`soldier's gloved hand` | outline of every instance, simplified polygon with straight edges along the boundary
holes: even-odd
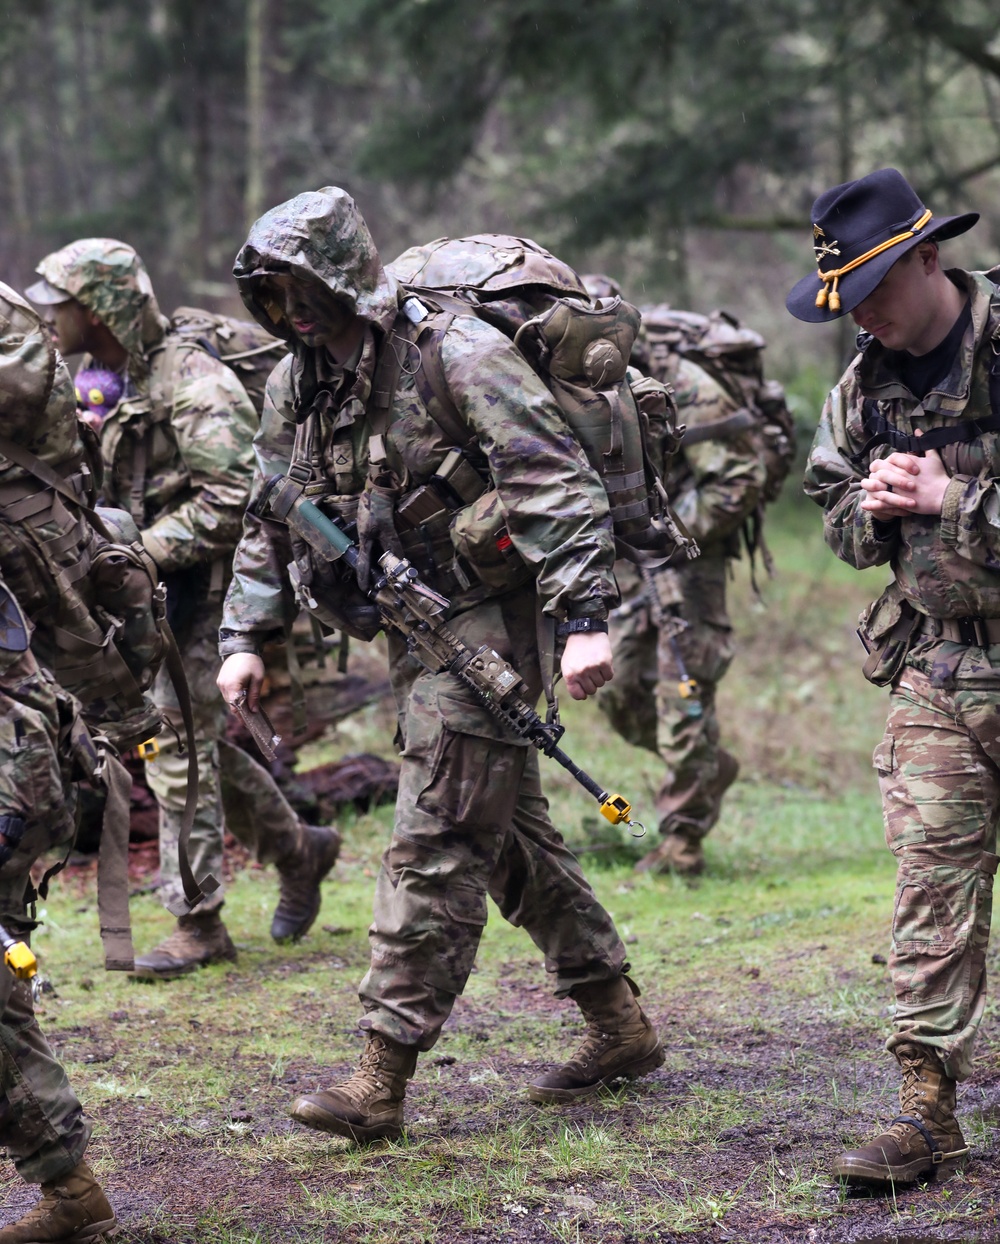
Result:
[[[359,538],[359,552],[356,570],[357,580],[362,590],[367,591],[370,585],[371,559],[374,546],[379,545],[383,551],[390,551],[401,557],[403,552],[394,524],[394,510],[400,491],[393,481],[385,484],[378,482],[368,485],[360,497],[357,518]]]
[[[570,696],[577,700],[586,699],[613,678],[612,648],[608,634],[598,631],[572,633],[567,637],[560,667]]]
[[[246,706],[251,711],[256,711],[265,674],[264,663],[260,657],[252,653],[234,653],[225,659],[217,679],[217,685],[226,703],[232,712],[233,703],[244,693],[246,694]]]

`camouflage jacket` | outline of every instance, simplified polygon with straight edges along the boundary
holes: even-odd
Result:
[[[129,354],[126,395],[101,427],[101,448],[105,466],[105,496],[108,503],[129,510],[142,532],[143,542],[163,573],[228,558],[238,541],[252,477],[252,440],[258,423],[252,404],[235,374],[196,343],[172,331],[160,313],[144,266],[133,249],[110,239],[81,239],[44,258],[37,270],[50,284],[66,291],[99,316]]]
[[[454,442],[430,414],[415,384],[399,312],[396,286],[380,265],[372,240],[351,199],[341,191],[329,188],[297,197],[257,221],[235,265],[244,302],[258,320],[293,344],[294,352],[272,372],[256,446],[255,500],[268,477],[288,470],[297,422],[304,414],[306,377],[330,373],[325,354],[296,344],[291,330],[254,296],[258,278],[276,270],[317,277],[369,322],[362,356],[347,377],[328,376],[334,399],[323,404],[318,476],[329,495],[356,496],[366,490],[372,429],[366,409],[376,355],[391,332],[391,346],[405,355],[385,436],[387,460],[411,490],[431,478]],[[556,616],[603,616],[617,595],[612,572],[614,549],[605,490],[562,418],[552,396],[511,343],[493,327],[464,315],[453,320],[441,343],[441,357],[452,399],[476,441],[503,510],[512,543],[532,570],[544,610]],[[291,560],[287,529],[278,522],[256,518],[251,507],[234,563],[234,576],[225,607],[223,653],[254,650],[263,635],[282,626],[290,605],[287,566]]]
[[[83,500],[92,484],[76,414],[76,402],[72,378],[52,343],[50,332],[35,312],[15,291],[0,283],[0,429],[7,438],[31,452],[59,474]],[[75,582],[77,566],[90,564],[87,557],[94,535],[86,522],[29,471],[0,456],[0,574],[35,627],[32,646],[42,665],[55,665],[55,628],[73,629],[74,619],[62,615],[62,604],[49,558]]]
[[[680,448],[664,480],[674,508],[698,544],[703,558],[717,556],[739,556],[738,532],[759,503],[767,472],[758,450],[753,429],[717,438],[711,438]],[[691,430],[727,418],[738,410],[737,402],[695,362],[672,354],[667,379],[675,390],[679,421]]]
[[[856,466],[851,461],[869,439],[863,426],[863,401],[874,398],[894,426],[905,433],[947,426],[957,419],[983,418],[990,415],[989,368],[1000,320],[992,305],[996,289],[984,276],[953,269],[948,275],[970,293],[972,320],[948,378],[919,403],[894,375],[878,342],[873,340],[851,364],[827,399],[808,461],[804,484],[806,493],[823,507],[826,542],[841,559],[860,569],[889,563],[903,596],[920,612],[939,618],[1000,617],[1000,434],[987,432],[971,442],[948,445],[939,451],[951,478],[940,515],[908,515],[884,523],[859,506],[869,461],[890,454],[889,446],[879,446]]]

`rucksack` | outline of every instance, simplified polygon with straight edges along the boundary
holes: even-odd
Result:
[[[743,418],[733,415],[715,424],[705,424],[688,430],[681,444],[724,437],[751,427],[757,430],[760,456],[766,471],[763,500],[770,503],[777,497],[794,461],[796,445],[794,421],[780,383],[764,379],[762,357],[766,343],[759,334],[743,326],[737,318],[719,309],[707,315],[676,310],[665,304],[642,308],[642,339],[648,350],[650,371],[657,379],[668,383],[671,354],[690,359],[707,372],[738,405]]]
[[[0,488],[0,516],[12,549],[18,548],[21,589],[37,597],[48,596],[54,648],[48,659],[56,679],[81,702],[83,721],[121,751],[152,738],[163,722],[148,692],[166,654],[165,597],[154,562],[144,548],[136,524],[124,510],[91,507],[70,481],[22,446],[0,436],[0,453],[30,473],[30,479],[5,481]],[[75,548],[76,565],[66,566],[47,545]],[[60,522],[59,534],[44,538],[39,528],[45,523]]]
[[[170,318],[170,327],[183,337],[192,339],[209,353],[236,373],[259,415],[262,411],[267,380],[274,367],[289,350],[284,341],[274,337],[256,322],[235,318],[192,307],[177,307]]]
[[[415,376],[424,403],[460,449],[469,435],[450,395],[440,356],[440,342],[455,315],[472,315],[494,326],[511,339],[552,393],[607,492],[618,554],[641,564],[662,563],[678,556],[697,556],[697,547],[670,509],[659,466],[676,442],[675,409],[667,387],[640,385],[638,396],[630,385],[629,358],[640,325],[637,310],[619,297],[592,302],[575,270],[532,241],[505,235],[483,234],[457,239],[444,238],[406,251],[386,268],[403,287],[403,311],[412,321],[422,363]],[[473,530],[489,529],[490,494],[461,510],[451,529],[459,553],[467,546],[477,570],[484,571],[482,540],[473,551]],[[496,556],[498,581],[511,551],[501,535]],[[462,514],[469,512],[468,532],[463,533]],[[453,489],[462,497],[458,474]]]

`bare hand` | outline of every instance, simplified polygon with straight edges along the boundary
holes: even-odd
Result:
[[[246,693],[246,707],[252,711],[256,711],[265,674],[264,663],[260,657],[251,653],[236,653],[225,659],[217,679],[217,685],[226,703],[232,712],[233,702]]]
[[[561,671],[570,695],[574,700],[584,700],[613,678],[612,652],[609,637],[606,633],[595,631],[572,633],[567,639],[561,662]]]
[[[904,513],[935,515],[941,513],[944,495],[950,478],[937,450],[928,450],[924,457],[897,452],[871,463],[868,478],[861,481],[861,487],[866,494],[860,503],[861,508],[871,513],[876,518],[886,520],[900,517]]]

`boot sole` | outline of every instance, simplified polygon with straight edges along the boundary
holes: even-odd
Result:
[[[538,1104],[552,1104],[567,1103],[581,1100],[598,1093],[601,1089],[619,1080],[631,1080],[649,1073],[662,1066],[665,1060],[665,1054],[661,1044],[657,1043],[656,1047],[651,1052],[625,1067],[605,1076],[591,1084],[572,1089],[549,1088],[529,1083],[526,1090],[528,1099]]]
[[[62,1244],[94,1244],[101,1239],[109,1239],[118,1234],[120,1229],[115,1218],[111,1218],[102,1222],[89,1224],[68,1236],[62,1237]],[[25,1241],[24,1244],[51,1244],[51,1241]]]
[[[368,1127],[350,1122],[326,1111],[305,1099],[299,1099],[293,1103],[289,1113],[294,1120],[310,1128],[349,1139],[360,1145],[368,1144],[380,1140],[398,1140],[402,1134],[402,1126],[395,1124],[376,1124]]]
[[[223,963],[233,963],[237,961],[237,953],[213,958],[202,963],[186,964],[171,968],[161,969],[137,966],[128,975],[130,979],[145,981],[168,981],[180,978],[207,967]]]
[[[934,1165],[925,1158],[920,1158],[894,1168],[882,1164],[859,1161],[846,1162],[838,1160],[833,1167],[834,1177],[844,1184],[883,1188],[896,1184],[913,1184],[923,1177],[933,1178],[937,1182],[944,1182],[960,1171],[965,1165],[967,1155],[963,1154],[957,1157]]]

